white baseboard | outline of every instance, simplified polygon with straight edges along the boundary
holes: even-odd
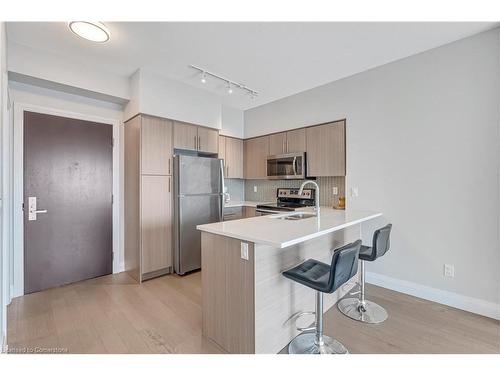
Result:
[[[366,272],[366,282],[372,284],[389,289],[442,304],[495,319],[500,320],[500,304],[496,304],[491,302],[451,292],[445,291],[427,286],[374,273]]]

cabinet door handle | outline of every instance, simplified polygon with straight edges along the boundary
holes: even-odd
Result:
[[[197,137],[195,134],[194,139],[194,149],[197,149]]]
[[[201,138],[202,137],[198,136],[198,150],[202,149],[201,148]]]
[[[171,174],[171,157],[169,157],[168,160],[168,174]]]
[[[289,151],[289,142],[287,138],[286,143],[286,153],[290,152]]]
[[[168,191],[170,194],[171,190],[171,179],[169,176],[168,181]]]

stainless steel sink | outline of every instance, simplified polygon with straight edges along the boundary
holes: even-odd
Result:
[[[313,217],[316,217],[316,214],[314,213],[298,212],[300,213],[289,214],[285,215],[273,216],[272,218],[284,220],[300,220]]]

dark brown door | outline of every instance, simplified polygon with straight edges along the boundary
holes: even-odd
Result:
[[[24,289],[26,294],[61,285],[112,273],[112,125],[30,112],[24,112]],[[35,213],[33,204],[35,199],[38,213]]]

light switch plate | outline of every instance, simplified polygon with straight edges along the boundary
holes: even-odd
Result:
[[[338,187],[333,187],[332,191],[333,193],[333,195],[338,195]]]
[[[248,243],[242,242],[241,243],[241,259],[248,260],[249,260],[248,247]]]
[[[257,186],[253,186],[253,192],[256,193],[257,193]]]
[[[351,187],[350,191],[351,193],[351,197],[358,197],[359,194],[358,187]]]

